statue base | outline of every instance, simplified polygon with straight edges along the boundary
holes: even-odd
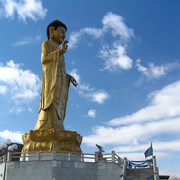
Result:
[[[32,130],[29,132],[25,133],[22,137],[24,145],[22,152],[27,152],[46,151],[46,152],[49,151],[49,152],[56,148],[57,151],[72,152],[76,152],[80,153],[82,152],[80,146],[80,145],[82,141],[82,136],[76,132],[75,131],[71,131],[55,129],[48,129],[46,130]]]

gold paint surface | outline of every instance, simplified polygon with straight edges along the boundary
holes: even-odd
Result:
[[[70,82],[75,86],[77,86],[76,80],[70,75],[66,73],[64,53],[67,51],[68,45],[65,45],[69,42],[66,40],[64,40],[66,32],[65,28],[60,26],[56,29],[52,26],[49,27],[50,39],[46,40],[42,43],[41,52],[42,74],[42,79],[41,98],[40,103],[39,116],[34,130],[43,129],[50,129],[54,128],[64,130],[63,122],[65,117]],[[61,48],[58,46],[61,45]]]
[[[78,85],[75,79],[70,75],[66,73],[64,53],[66,53],[68,47],[67,43],[69,42],[65,40],[66,30],[62,25],[55,28],[55,25],[51,26],[52,22],[48,27],[49,34],[48,39],[43,42],[41,48],[42,77],[41,99],[40,102],[39,114],[37,122],[35,126],[34,130],[24,134],[22,137],[24,143],[24,147],[22,152],[47,151],[52,151],[55,147],[57,151],[76,152],[81,152],[80,146],[82,138],[77,132],[73,131],[68,131],[64,130],[63,122],[66,114],[66,109],[68,97],[70,81],[74,86]],[[58,46],[61,45],[61,48]]]
[[[57,151],[74,152],[82,153],[81,152],[81,150],[80,145],[82,141],[82,137],[76,132],[74,131],[70,131],[55,129],[51,129],[47,130],[36,130],[25,133],[22,137],[24,144],[24,146],[22,152],[27,152],[46,151],[52,151],[55,147]]]

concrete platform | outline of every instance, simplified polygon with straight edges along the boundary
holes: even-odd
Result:
[[[0,158],[0,180],[128,180],[126,179],[143,180],[148,179],[152,174],[155,180],[159,180],[159,173],[158,168],[156,165],[156,158],[154,155],[152,161],[152,166],[148,164],[148,167],[144,168],[135,168],[129,165],[127,158],[122,159],[113,151],[109,154],[103,154],[103,156],[100,160],[97,153],[93,154],[85,153],[59,152],[57,152],[55,148],[52,152],[41,152],[25,153],[9,152],[5,155]]]
[[[102,162],[97,163],[93,162],[84,162],[66,161],[50,160],[48,161],[45,160],[41,161],[28,161],[8,162],[0,164],[0,180],[55,180],[113,180],[118,180],[120,179],[120,175],[122,172],[122,167],[114,163]]]

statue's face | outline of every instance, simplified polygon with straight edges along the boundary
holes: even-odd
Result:
[[[62,43],[64,40],[66,36],[65,37],[66,33],[66,29],[65,28],[60,26],[61,27],[59,27],[55,30],[54,31],[54,39],[53,37],[54,41],[55,41],[59,44],[63,44]]]

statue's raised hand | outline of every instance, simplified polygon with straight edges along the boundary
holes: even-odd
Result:
[[[67,51],[68,45],[66,44],[70,41],[64,40],[61,45],[61,54],[63,54]]]

